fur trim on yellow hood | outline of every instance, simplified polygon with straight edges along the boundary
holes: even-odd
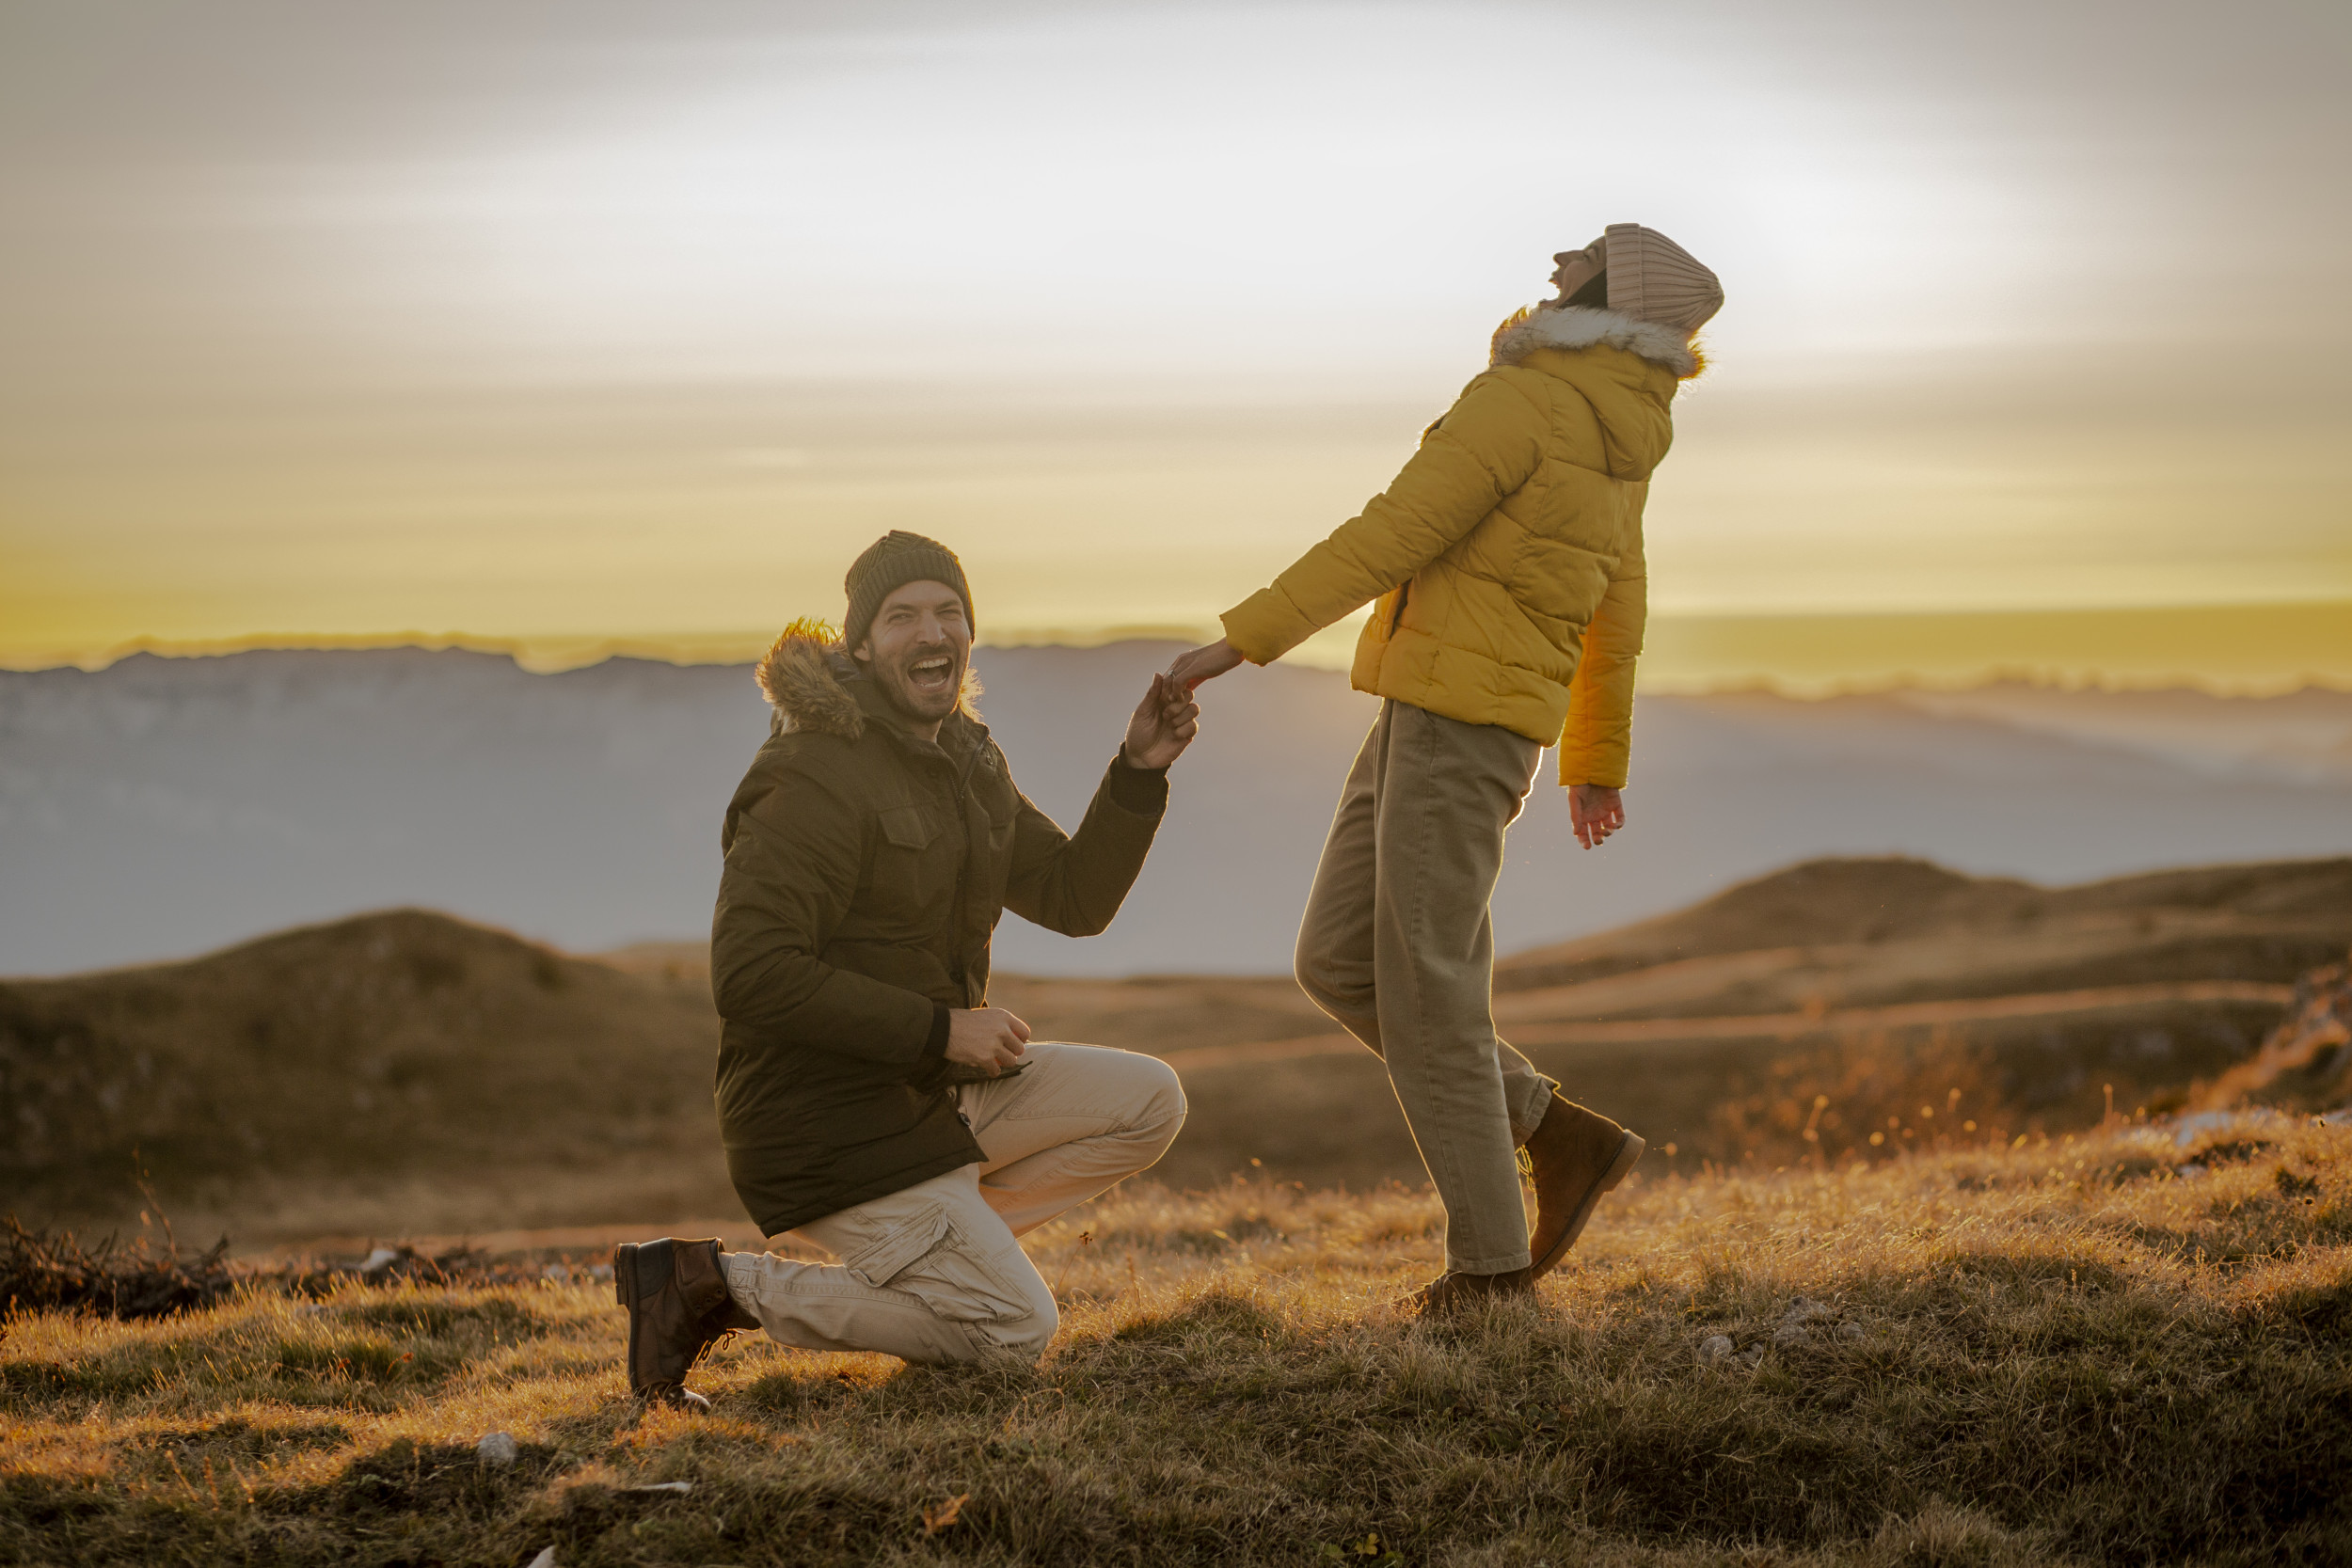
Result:
[[[862,735],[867,718],[856,697],[843,683],[843,674],[859,679],[836,631],[825,622],[803,618],[787,626],[755,667],[757,684],[774,710],[779,729],[787,733],[804,731],[832,734],[854,740]],[[967,661],[957,710],[969,720],[978,721],[977,700],[983,690],[976,672]]]
[[[1537,306],[1519,309],[1499,326],[1492,340],[1490,367],[1513,366],[1539,349],[1576,349],[1602,345],[1618,348],[1672,371],[1678,380],[1693,377],[1704,368],[1704,358],[1679,330],[1599,308]]]

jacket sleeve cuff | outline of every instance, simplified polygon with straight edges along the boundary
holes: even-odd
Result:
[[[1271,663],[1322,628],[1315,622],[1300,612],[1278,585],[1263,589],[1219,617],[1228,642],[1250,662],[1261,666]]]
[[[1628,771],[1622,752],[1613,756],[1605,754],[1597,748],[1571,752],[1565,745],[1559,760],[1558,782],[1563,788],[1589,784],[1619,789],[1625,788],[1628,783]]]
[[[944,1003],[933,1002],[934,1011],[929,1033],[921,1052],[920,1060],[936,1060],[944,1058],[951,1025],[951,1009]]]
[[[1148,769],[1137,768],[1127,762],[1122,750],[1115,757],[1105,779],[1111,800],[1122,809],[1138,816],[1156,816],[1164,814],[1169,795],[1167,768]]]

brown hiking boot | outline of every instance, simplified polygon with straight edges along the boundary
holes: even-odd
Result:
[[[1581,1234],[1601,1196],[1620,1184],[1645,1150],[1645,1140],[1612,1120],[1554,1094],[1543,1120],[1526,1145],[1537,1198],[1537,1213],[1531,1240],[1531,1278],[1539,1277],[1557,1266]]]
[[[1454,1317],[1472,1312],[1488,1302],[1533,1294],[1534,1275],[1533,1269],[1524,1268],[1497,1274],[1471,1274],[1449,1270],[1425,1287],[1397,1303],[1398,1309],[1434,1319]]]
[[[696,1410],[708,1410],[708,1399],[685,1387],[683,1380],[707,1349],[732,1329],[758,1324],[735,1303],[727,1287],[718,1239],[688,1240],[667,1238],[655,1242],[616,1245],[612,1261],[618,1303],[629,1313],[626,1364],[632,1395]]]

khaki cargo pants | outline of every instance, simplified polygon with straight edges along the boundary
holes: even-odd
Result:
[[[927,1364],[969,1361],[992,1351],[1009,1351],[1033,1361],[1043,1354],[1058,1326],[1057,1304],[1015,1238],[1155,1163],[1175,1137],[1187,1108],[1175,1071],[1154,1057],[1082,1044],[1034,1042],[1027,1047],[1028,1067],[1016,1076],[961,1088],[961,1110],[987,1159],[801,1227],[793,1235],[831,1251],[840,1261],[824,1265],[747,1251],[726,1255],[730,1293],[778,1342],[816,1350],[875,1351]]]
[[[1540,1123],[1557,1085],[1498,1037],[1491,1016],[1493,942],[1488,905],[1501,870],[1505,831],[1525,803],[1542,747],[1502,727],[1463,723],[1391,699],[1385,702],[1344,785],[1301,925],[1295,974],[1311,998],[1385,1061],[1397,1099],[1447,1213],[1446,1267],[1471,1273],[1500,1273],[1529,1265],[1528,1225],[1515,1153]]]

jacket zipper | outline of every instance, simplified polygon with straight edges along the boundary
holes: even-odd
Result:
[[[954,773],[954,801],[958,824],[965,838],[965,851],[960,862],[952,910],[951,942],[954,947],[954,978],[964,1000],[970,1001],[970,989],[961,938],[970,867],[976,848],[968,811],[968,787],[970,774],[979,755],[977,745]],[[970,1117],[961,1106],[960,1090],[953,1084],[942,1085],[942,1091],[969,1136],[975,1136]]]
[[[954,781],[954,802],[958,824],[965,839],[965,850],[960,862],[952,911],[954,925],[950,934],[954,946],[954,977],[968,1002],[969,983],[962,942],[962,927],[966,910],[969,872],[976,848],[968,810],[968,787],[970,775],[979,756],[977,744],[956,770]]]

